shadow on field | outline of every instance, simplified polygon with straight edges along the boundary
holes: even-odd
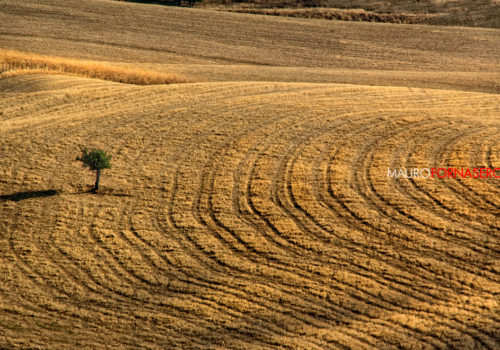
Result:
[[[20,192],[7,195],[0,195],[0,202],[7,201],[20,201],[33,198],[37,198],[53,196],[59,194],[59,191],[55,190],[46,190],[42,191],[32,191]]]
[[[74,194],[91,194],[105,196],[127,197],[132,197],[132,194],[113,189],[109,188],[100,188],[99,190],[95,191],[93,187],[84,187],[79,191]]]

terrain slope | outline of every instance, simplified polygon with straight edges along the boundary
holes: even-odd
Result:
[[[500,185],[496,179],[388,179],[388,167],[500,167],[499,95],[439,90],[302,83],[207,83],[141,87],[63,76],[25,75],[0,80],[0,121],[2,162],[0,168],[0,270],[1,346],[83,347],[236,348],[356,348],[389,347],[498,348],[500,318],[498,312],[499,272]],[[74,160],[82,146],[105,148],[113,155],[113,169],[103,172],[101,193],[88,193],[94,177]]]
[[[366,23],[347,23],[174,8],[109,1],[52,0],[23,2],[0,0],[0,54],[11,48],[42,61],[35,71],[20,61],[0,75],[0,348],[82,349],[127,348],[178,349],[397,349],[496,349],[500,347],[500,179],[388,177],[388,168],[500,168],[499,34],[495,29]],[[107,72],[183,74],[183,84],[135,85],[67,75],[97,76],[91,67]],[[90,193],[95,177],[76,160],[82,147],[102,148],[112,154],[112,168],[103,172],[99,192]],[[43,73],[45,55],[52,55],[53,74]]]
[[[27,2],[0,0],[0,48],[10,49],[75,58],[119,62],[130,65],[134,68],[156,69],[168,73],[178,73],[202,81],[269,81],[324,82],[375,85],[427,87],[499,93],[499,80],[500,37],[498,29],[350,22],[264,16],[130,3],[105,0],[38,0]]]

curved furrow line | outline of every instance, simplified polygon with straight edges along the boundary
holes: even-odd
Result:
[[[108,315],[110,315],[109,311],[113,310],[111,314],[116,316],[117,312],[117,309],[116,311],[114,307],[109,308],[104,311],[103,310],[99,308],[95,308],[91,306],[85,305],[84,308],[90,311],[107,314]],[[105,302],[109,302],[109,296],[111,295],[103,295],[107,298],[104,298],[102,302],[98,302],[98,305]],[[121,298],[120,300],[124,305],[128,305],[128,302],[129,298]],[[128,312],[118,313],[121,319],[124,319],[125,316],[128,315]],[[185,319],[185,314],[181,314],[176,317],[180,319]],[[54,308],[47,308],[48,311],[54,312]],[[59,310],[59,312],[61,312],[65,314],[64,310]],[[79,302],[77,307],[81,307]],[[43,284],[45,288],[48,285],[44,284]],[[54,289],[54,286],[51,286],[52,289]],[[152,312],[156,309],[151,309]],[[135,300],[141,301],[143,301],[139,299]],[[145,307],[143,305],[141,308]],[[75,316],[78,317],[79,315]]]
[[[2,140],[2,150],[21,157],[28,153],[31,163],[20,169],[11,162],[1,169],[6,176],[16,176],[8,185],[15,191],[48,178],[49,188],[65,188],[56,200],[62,203],[37,209],[27,200],[8,208],[18,219],[6,227],[25,225],[28,231],[13,239],[17,233],[9,229],[16,278],[26,281],[20,309],[33,308],[48,321],[58,312],[71,323],[85,324],[98,332],[103,324],[122,321],[101,334],[112,344],[125,347],[146,346],[164,345],[198,347],[244,348],[252,345],[264,348],[364,348],[410,346],[449,348],[461,345],[495,349],[498,318],[494,313],[498,276],[493,265],[484,273],[479,262],[491,256],[495,235],[487,248],[481,240],[494,225],[477,216],[491,212],[495,207],[481,201],[474,211],[461,216],[452,203],[432,192],[433,187],[418,181],[384,184],[377,170],[388,156],[392,163],[402,160],[404,165],[421,164],[435,146],[439,159],[454,163],[484,158],[492,158],[494,131],[479,128],[487,124],[464,119],[440,136],[455,110],[475,116],[477,107],[485,108],[496,99],[477,94],[454,94],[438,91],[303,84],[226,83],[122,89],[113,100],[112,90],[72,92],[68,99],[78,102],[71,106],[62,95],[56,103],[42,94],[33,96],[40,109],[22,101],[26,111],[45,114],[27,131],[28,117],[8,126],[8,140]],[[115,168],[103,177],[103,197],[71,194],[82,180],[59,156],[75,159],[71,149],[90,140],[93,145],[110,144]],[[458,182],[438,183],[436,187],[453,198],[467,192],[478,197],[486,188]],[[455,230],[462,241],[429,229],[440,225],[423,216],[427,211]],[[471,143],[462,154],[445,142],[465,129],[463,138]],[[48,337],[55,332],[28,321],[39,334]],[[38,218],[46,211],[46,226],[38,227],[44,236],[35,235]],[[344,172],[360,178],[343,182],[331,176]],[[380,137],[386,136],[398,149],[392,152]],[[24,254],[28,249],[43,258],[36,262]],[[422,150],[417,145],[430,140],[430,146]],[[21,110],[11,111],[20,118],[26,116]],[[31,153],[46,154],[37,160]],[[433,199],[444,201],[442,208]],[[76,105],[86,105],[80,113]]]
[[[369,250],[370,250],[370,247],[369,246],[365,247]],[[318,196],[319,200],[321,200],[320,197],[321,199],[321,195]],[[352,222],[351,226],[355,224],[355,222]],[[362,245],[364,243],[360,242],[358,243]],[[414,271],[413,272],[414,274]]]
[[[226,225],[223,224],[216,216],[214,212],[214,211],[209,209],[208,211],[210,212],[210,217],[215,224],[214,230],[218,227],[229,232],[230,234],[235,235],[235,231],[234,231]],[[211,186],[205,191],[204,192],[212,193],[216,192],[214,190],[214,179],[215,171],[211,171],[212,175],[210,176],[201,176],[204,178],[208,178],[210,179],[206,182],[210,182]],[[213,153],[216,154],[222,154],[221,150],[218,150]],[[216,164],[215,162],[211,162],[211,164]],[[206,226],[209,223],[205,221]],[[215,166],[214,169],[220,168]],[[268,267],[272,266],[268,264]],[[220,189],[220,187],[217,188]]]
[[[256,213],[249,200],[252,185],[251,181],[246,181],[246,185],[242,186],[246,189],[239,189],[238,183],[244,178],[250,179],[255,177],[255,168],[259,155],[267,152],[269,142],[268,139],[276,138],[276,134],[268,134],[264,133],[265,137],[261,137],[257,142],[252,142],[251,147],[243,146],[247,149],[243,158],[238,163],[238,165],[232,176],[232,211],[238,214],[238,218],[247,225],[254,227],[255,231],[263,234],[267,242],[273,245],[276,245],[284,249],[287,254],[292,254],[292,256],[297,256],[308,252],[308,247],[302,245],[298,250],[299,244],[281,240],[285,238],[280,237],[278,233],[274,235],[265,234],[267,230],[263,227],[259,221],[260,217]],[[250,169],[250,173],[245,175],[243,169]],[[253,220],[248,217],[250,215],[254,216],[257,220]],[[246,199],[243,202],[239,199],[242,197]],[[280,130],[286,130],[284,127]]]
[[[403,192],[403,193],[407,193],[410,198],[414,201],[420,201],[422,206],[432,207],[434,210],[444,208],[440,205],[434,205],[436,200],[426,194],[429,190],[423,189],[424,180],[417,181],[413,177],[408,181],[411,186],[417,188],[417,193],[423,195],[421,196],[417,196],[406,190],[406,182],[400,182],[396,181],[395,185],[397,189]],[[466,254],[462,252],[460,257],[456,256],[455,261],[455,265],[462,262],[461,261],[457,261],[456,257],[461,259],[470,258],[472,253],[469,252]],[[477,237],[477,230],[469,230],[467,233],[470,235],[475,235],[474,240],[479,241],[485,241],[481,236]],[[404,157],[407,159],[414,159],[414,150],[410,149]],[[475,259],[467,263],[469,264],[475,262],[481,256],[476,254]],[[447,215],[446,211],[442,211],[438,217],[446,217]],[[429,139],[424,135],[419,137],[423,141]],[[454,255],[459,254],[455,250]],[[482,263],[480,263],[478,267],[482,267]],[[402,163],[407,164],[405,159]],[[465,233],[467,231],[461,230],[461,232]],[[489,231],[485,231],[487,236]],[[418,161],[416,160],[411,160],[411,162]],[[421,198],[423,196],[426,198]],[[411,166],[407,168],[411,168]]]
[[[179,280],[182,282],[186,282],[192,285],[194,284],[195,286],[203,289],[207,288],[214,289],[219,289],[215,287],[217,286],[212,286],[208,280],[202,281],[205,282],[201,284],[199,280],[192,281],[194,280]],[[215,299],[202,296],[200,296],[193,294],[189,294],[194,298],[199,300],[203,302],[217,302]],[[222,308],[231,313],[238,312],[240,311],[236,308],[218,303],[217,305]],[[269,306],[262,303],[256,302],[252,300],[247,297],[246,299],[251,302],[260,307],[266,307]],[[232,294],[239,298],[243,298],[242,294],[238,295],[233,292]],[[268,324],[269,328],[275,328],[273,324]],[[225,289],[221,290],[226,293],[229,292]],[[261,321],[266,321],[265,319],[261,319]],[[275,330],[274,333],[280,333]]]
[[[292,190],[291,186],[285,186],[286,189],[289,196],[289,208],[294,208],[300,211],[306,217],[310,220],[304,226],[309,226],[311,223],[318,226],[318,227],[327,232],[331,232],[331,229],[323,227],[323,225],[315,220],[314,216],[301,207],[297,200],[296,200]],[[291,175],[292,169],[299,154],[294,150],[287,151],[287,154],[292,153],[292,161],[289,163],[292,164],[288,167],[288,171],[286,176],[288,185],[292,184],[291,183]],[[318,135],[314,136],[317,137]]]
[[[331,203],[326,199],[329,198],[336,199],[337,195],[334,193],[331,185],[328,184],[333,182],[331,181],[322,181],[321,170],[316,171],[315,181],[321,184],[324,189],[324,192],[316,191],[316,195],[318,202],[324,204],[325,207],[335,213],[341,216],[343,220],[348,220],[348,227],[359,227],[362,231],[367,228],[374,229],[382,235],[386,232],[374,227],[370,226],[370,223],[361,217],[358,218],[356,213],[350,210],[348,206],[340,199],[336,200],[343,210],[333,208]],[[330,159],[326,164],[324,172],[325,174],[324,179],[333,179],[332,170],[332,165],[330,164],[337,155],[341,155],[342,145],[346,143],[346,139],[351,137],[349,134],[337,141],[342,144],[337,147],[325,149],[323,159]],[[351,241],[354,247],[359,244],[363,245],[363,241]],[[326,198],[323,193],[327,193],[331,196]],[[379,123],[374,126],[381,125],[384,123]],[[316,165],[317,170],[321,168]],[[322,163],[321,159],[318,163]]]
[[[500,214],[500,202],[498,202],[498,193],[490,193],[486,190],[494,186],[497,190],[500,182],[497,178],[486,179],[462,179],[458,177],[453,184],[458,186],[449,186],[458,194],[464,192],[475,202],[483,204],[480,208],[482,212],[476,220],[482,219],[493,231],[500,232],[500,222],[498,218]],[[474,162],[481,153],[480,149],[483,144],[480,133],[492,133],[491,126],[485,125],[481,131],[474,137],[477,141],[473,144],[474,140],[470,142],[471,150],[468,155],[468,162],[471,167],[483,168],[488,167],[485,163]],[[444,149],[440,157],[451,163],[453,157],[467,157],[463,147],[455,152],[449,151],[447,156]],[[493,213],[493,217],[484,217],[491,212]],[[493,135],[498,134],[498,128],[496,131]],[[476,149],[471,148],[476,145]]]
[[[283,152],[283,154],[291,155],[290,158],[283,157],[285,160],[281,162],[280,168],[276,173],[277,183],[274,185],[273,194],[276,203],[286,212],[289,217],[293,219],[300,228],[306,233],[309,227],[310,233],[312,233],[310,227],[303,224],[292,211],[292,207],[300,211],[304,212],[294,197],[291,188],[290,175],[291,173],[298,155],[297,149],[307,141],[314,137],[315,139],[323,133],[331,132],[331,130],[327,130],[321,129],[319,133],[318,132],[311,135],[306,136],[299,142],[288,149]],[[409,328],[402,324],[388,322],[377,322],[371,319],[371,323],[383,326],[390,325],[391,328],[395,326],[400,327],[406,331],[412,333],[418,340],[420,331]],[[281,200],[278,192],[284,189],[289,196],[288,200],[293,204],[287,208],[287,199]],[[333,277],[333,281],[340,282],[341,284],[345,284],[353,288],[353,290],[360,289],[358,285],[339,280]],[[357,297],[357,300],[378,307],[383,307],[376,304],[372,304],[368,299]],[[435,340],[434,347],[437,344],[443,344],[438,337],[430,337]],[[356,272],[351,268],[343,269],[355,274],[359,274],[356,270]],[[318,225],[317,224],[310,214],[309,217],[314,225]],[[316,238],[326,241],[324,237],[319,237],[315,235]],[[389,301],[387,302],[396,307],[401,307]],[[380,299],[380,293],[374,300]],[[349,261],[342,259],[346,264]],[[424,340],[423,343],[431,344]],[[282,172],[285,176],[280,176]],[[362,289],[365,293],[368,291]],[[329,234],[325,230],[324,233]],[[368,292],[367,294],[372,294]]]
[[[449,188],[458,195],[463,194],[462,192],[466,192],[467,195],[477,201],[481,204],[481,209],[486,208],[495,212],[500,210],[499,204],[493,202],[483,194],[477,193],[472,189],[470,185],[467,185],[463,179],[456,178],[458,179],[452,183],[459,185],[460,189],[454,189],[454,186],[448,185]],[[442,159],[449,162],[454,152],[447,149],[453,148],[453,144],[459,141],[466,143],[467,138],[480,133],[489,131],[490,126],[483,126],[477,129],[477,132],[471,132],[465,135],[461,138],[457,137],[452,140],[455,142],[451,142],[440,149],[440,152],[435,155],[435,159]],[[475,164],[469,163],[470,167],[484,167],[484,164]],[[460,152],[455,152],[461,155],[465,155],[464,147],[460,147]],[[500,224],[497,226],[492,226],[490,227],[497,230],[500,229]],[[471,155],[477,153],[472,150],[471,149]],[[486,221],[489,225],[491,219]],[[467,144],[473,146],[470,142]],[[483,180],[474,180],[477,181],[485,181]],[[485,216],[487,213],[483,213]]]
[[[439,200],[436,199],[431,196],[427,196],[427,192],[433,192],[428,189],[423,189],[424,184],[424,180],[417,181],[414,179],[410,179],[411,185],[417,188],[419,192],[417,193],[423,193],[429,199],[431,204],[437,204],[432,208],[436,209],[440,209],[444,207]],[[483,246],[485,245],[484,242],[492,233],[495,233],[490,230],[485,230],[484,232],[485,234],[481,236],[478,236],[478,230],[467,231],[468,237],[473,236],[472,240],[473,239],[478,242],[483,242]],[[413,150],[405,157],[408,159],[413,157],[414,152]],[[460,228],[460,232],[465,234],[467,232],[461,229]],[[419,200],[419,198],[412,196],[413,200]],[[445,212],[439,214],[441,218],[444,214],[446,216]],[[459,214],[461,215],[464,214],[465,216],[468,212],[464,212]],[[456,192],[458,196],[461,192]],[[479,179],[474,181],[480,181]],[[493,248],[489,250],[495,250]],[[398,183],[399,186],[403,186],[401,185]]]
[[[251,164],[246,167],[250,169],[249,174],[245,177],[249,179],[246,183],[245,188],[245,205],[244,209],[238,208],[240,212],[248,213],[255,217],[253,224],[260,232],[265,233],[270,242],[271,243],[278,244],[282,247],[287,249],[287,254],[292,254],[296,256],[310,252],[310,247],[302,244],[300,242],[287,240],[286,237],[283,237],[280,231],[276,229],[266,216],[257,208],[252,200],[252,179],[257,178],[256,172],[259,155],[267,153],[266,146],[263,140],[262,142],[253,147],[252,152],[248,152],[249,156],[245,157],[244,161],[240,163],[239,169],[241,170],[245,161],[253,160]],[[250,156],[253,152],[256,156]],[[282,239],[286,244],[281,243]],[[346,118],[350,114],[345,114]],[[261,226],[263,222],[265,225]],[[272,134],[269,138],[273,137]],[[298,251],[297,248],[301,248]]]
[[[427,206],[440,213],[435,217],[446,217],[450,222],[459,223],[463,220],[463,224],[469,227],[468,233],[474,235],[480,230],[484,232],[488,232],[488,228],[483,228],[484,224],[471,219],[464,218],[463,212],[457,212],[463,208],[454,206],[456,207],[451,208],[443,204],[441,200],[436,198],[429,193],[434,191],[424,187],[430,180],[425,180],[421,179],[417,181],[413,178],[409,178],[407,182],[401,181],[395,181],[395,186],[403,193],[410,197],[415,201],[418,201],[423,206]],[[418,144],[419,154],[413,149],[408,146],[405,154],[401,155],[405,149],[404,147],[396,153],[403,158],[400,160],[404,166],[409,164],[406,168],[418,168],[418,164],[424,167],[428,167],[428,164],[422,164],[421,155],[424,151],[431,153],[433,151],[426,151],[427,148],[433,148],[432,144],[426,143],[429,139],[428,135],[421,135],[411,140],[411,145]],[[444,140],[448,140],[447,136],[443,136]],[[417,193],[413,194],[411,188]]]
[[[439,340],[439,338],[438,340],[436,336],[436,340],[440,341]],[[286,153],[289,154],[289,152]],[[413,310],[416,311],[418,310]],[[291,169],[290,167],[289,169]],[[293,153],[292,152],[292,154],[293,154]],[[401,293],[401,290],[400,291]]]
[[[214,183],[215,183],[216,171],[213,169],[226,169],[227,166],[212,167],[211,175],[201,176],[209,178],[210,186],[206,186],[206,191],[200,191],[203,193],[209,193],[209,207],[210,218],[215,222],[220,222],[220,220],[216,214],[224,214],[221,208],[213,209],[213,198],[211,194],[216,193]],[[270,138],[275,138],[276,134],[267,134],[265,129],[270,129],[270,122],[264,126],[260,126],[249,131],[246,130],[237,137],[233,137],[239,142],[244,142],[244,135],[247,135],[250,143],[253,136],[252,132],[259,131],[259,135],[266,135],[266,137],[259,140],[259,142],[254,144],[251,148],[252,152],[266,140]],[[225,157],[234,158],[236,144],[232,141],[228,141],[213,154],[221,154]],[[241,174],[242,164],[249,159],[251,152],[247,152],[244,157],[244,162],[240,161],[236,172],[232,173],[233,183],[236,184],[239,180]],[[235,237],[242,246],[246,246],[251,252],[256,252],[254,247],[248,247],[249,243],[245,242],[242,238],[234,234],[234,231],[228,227],[222,228],[231,231],[231,235]],[[232,190],[233,196],[230,198],[225,199],[225,201],[231,201],[231,200],[236,203],[238,198],[236,185],[234,185]],[[248,224],[246,220],[245,215],[241,215],[242,211],[233,207],[234,211],[239,213],[239,219]],[[224,177],[219,175],[217,178],[224,182]],[[258,254],[268,254],[264,251],[259,251]],[[278,121],[282,123],[284,119],[291,119],[289,118],[282,118]],[[210,161],[211,164],[215,162],[215,158]],[[277,243],[274,241],[269,241],[269,243]],[[203,213],[202,209],[197,212]],[[218,192],[221,192],[218,186]]]
[[[216,216],[212,216],[212,219],[217,221],[218,220],[214,217]],[[218,153],[220,153],[220,151],[215,151],[217,152],[213,152],[217,154]],[[214,192],[209,190],[210,193],[212,193]],[[213,179],[213,175],[211,178]],[[213,182],[212,185],[213,187]]]
[[[48,284],[41,274],[25,263],[23,259],[16,253],[14,253],[19,270],[24,276],[28,280],[38,287],[36,292],[37,296],[45,295],[47,290],[51,291],[46,299],[49,304],[41,305],[39,301],[33,300],[29,300],[29,294],[23,295],[22,298],[29,306],[27,306],[45,314],[52,315],[56,314],[60,316],[71,317],[84,320],[88,323],[92,323],[93,321],[79,312],[69,310],[61,304],[70,301],[71,295],[67,294],[67,291],[58,288],[53,284]],[[77,301],[71,303],[81,309],[100,313],[106,315],[116,315],[117,311],[113,309],[108,309],[105,312],[98,307],[87,303],[83,304]],[[132,319],[131,316],[127,317],[128,313],[119,313],[121,319],[124,320],[127,318]],[[50,304],[49,300],[59,300],[58,305]],[[64,297],[54,294],[54,291],[58,291],[66,296]],[[12,239],[11,241],[11,249],[13,252],[17,251],[12,245]],[[110,298],[106,298],[102,302],[108,302]],[[33,277],[33,274],[40,277],[40,278]],[[15,216],[19,218],[19,214]]]
[[[382,233],[385,232],[379,228],[378,230]],[[361,217],[361,218],[358,219],[362,221],[364,220],[367,221]],[[351,211],[351,209],[348,209],[346,206],[346,209],[347,211]],[[355,216],[353,217],[356,217],[356,214],[354,213],[351,214]],[[391,217],[389,214],[388,218],[390,219]],[[366,223],[367,224],[369,224],[368,220]],[[403,215],[404,215],[404,213],[400,213]],[[379,138],[382,139],[383,139],[383,137]],[[331,168],[331,165],[328,167]],[[354,175],[350,176],[353,177],[354,177]],[[411,225],[410,228],[412,228]],[[330,177],[331,179],[331,174]],[[367,146],[366,148],[368,148]]]
[[[299,147],[286,149],[286,154],[291,154],[289,164],[285,165],[287,158],[282,158],[285,159],[281,162],[280,171],[283,175],[276,175],[275,177],[279,183],[274,186],[273,195],[274,201],[280,204],[292,219],[296,220],[297,224],[301,225],[304,231],[306,226],[309,227],[309,224],[314,224],[324,232],[327,236],[322,236],[318,233],[314,234],[315,238],[322,240],[327,244],[331,242],[331,235],[334,230],[332,227],[326,227],[315,219],[314,215],[301,207],[293,192],[292,185],[292,173],[300,154]],[[322,130],[303,140],[299,145],[304,147],[304,144],[314,145],[309,142],[312,137],[319,139],[325,136],[329,136],[332,131],[339,132],[334,128],[323,128]],[[298,216],[292,213],[294,209],[309,220],[299,220]],[[303,177],[297,178],[293,178],[299,183],[306,181]],[[355,249],[357,244],[349,247],[351,252]],[[319,150],[316,145],[315,150],[324,153],[324,150]],[[369,121],[367,121],[372,126],[377,124]],[[352,241],[344,241],[344,243],[352,243]],[[316,160],[315,167],[319,167],[318,166]],[[307,232],[313,234],[315,231]]]
[[[429,142],[435,134],[440,134],[439,139],[443,139],[442,143],[446,143],[451,138],[457,137],[458,134],[462,135],[469,131],[463,131],[457,134],[452,128],[450,131],[450,125],[446,125],[432,129],[425,133],[419,134],[409,139],[404,146],[399,147],[390,165],[394,166],[396,162],[405,167],[411,170],[417,166],[413,163],[418,161],[422,163],[426,158],[422,156],[423,151],[428,148],[432,148],[433,144]],[[403,195],[410,197],[421,204],[421,208],[430,206],[434,209],[442,209],[439,214],[445,216],[448,220],[454,223],[469,227],[471,234],[479,230],[486,231],[489,229],[483,225],[472,220],[468,220],[461,215],[463,213],[457,213],[457,208],[452,208],[440,205],[435,208],[433,204],[436,204],[435,200],[423,189],[421,189],[418,185],[425,180],[419,180],[419,184],[415,184],[415,180],[411,177],[408,182],[402,181],[393,181],[395,185]],[[416,190],[416,194],[412,194],[411,188],[417,186]],[[424,167],[434,166],[434,164],[420,164]],[[417,153],[412,147],[419,148]],[[448,123],[455,123],[451,120],[448,120]],[[407,184],[411,184],[413,186],[408,188]],[[433,180],[425,179],[428,182]],[[443,123],[447,122],[443,119]],[[402,130],[401,134],[405,133]],[[395,156],[399,157],[396,160]]]
[[[179,168],[183,165],[178,165],[180,166],[174,171],[175,177],[173,183],[173,189],[171,197],[169,201],[171,204],[175,203],[175,197],[177,193],[179,178],[179,174],[186,173]],[[173,208],[170,208],[169,211],[170,222],[175,229],[182,231],[184,227],[177,225],[177,221],[175,217],[173,217]],[[199,143],[195,142],[192,142],[189,148],[183,147],[186,155],[184,158],[187,158],[191,151],[195,149],[195,147],[199,147]],[[205,134],[200,135],[200,139],[204,139],[211,134],[211,130],[209,129],[203,133]],[[202,247],[198,245],[196,250],[203,251]],[[180,161],[177,163],[182,164],[184,161]],[[199,244],[193,240],[192,243]],[[192,226],[193,228],[196,226]]]
[[[373,185],[365,185],[372,190],[381,201],[388,204],[388,208],[396,208],[396,210],[399,214],[398,203],[396,202],[392,203],[392,197],[388,199],[384,198],[382,194],[385,191],[377,191]],[[468,242],[474,242],[474,239],[470,238],[461,238],[463,237],[458,238],[454,237],[455,239],[466,243],[467,247],[477,252],[482,252],[477,250],[482,248],[476,244],[469,245],[471,244]],[[414,219],[417,222],[425,226],[434,231],[437,229],[426,222],[416,217],[419,213],[414,210],[411,211],[415,214],[410,214]],[[368,183],[373,184],[373,180],[369,180],[371,175],[367,174],[368,179]],[[370,159],[371,156],[366,155],[365,162]],[[370,165],[365,165],[365,168],[370,168]],[[403,195],[408,196],[408,194],[403,191]],[[407,213],[403,213],[407,216],[410,215]],[[373,160],[373,154],[371,157]],[[411,225],[409,228],[412,229]],[[418,203],[420,201],[415,201]]]
[[[225,307],[224,305],[218,304],[221,307],[225,308],[226,310],[233,311],[237,311],[237,309],[229,307]],[[197,296],[198,299],[204,301],[213,301],[213,299],[206,298]],[[268,328],[274,328],[273,325],[274,324],[268,324]],[[261,321],[265,321],[265,319],[261,319]],[[280,333],[275,330],[274,331],[276,333]],[[262,332],[263,330],[259,331]],[[199,283],[198,285],[200,285]]]
[[[432,230],[436,230],[437,229],[424,221],[416,218],[413,214],[404,212],[396,206],[395,210],[390,210],[393,212],[398,213],[405,217],[409,217],[410,222],[416,222],[423,226],[423,227],[427,227]],[[363,172],[367,178],[365,186],[361,181],[362,181],[361,177],[354,177],[355,181],[359,184],[357,186],[360,190],[358,191],[365,200],[369,200],[368,195],[365,195],[361,189],[362,188],[370,188],[369,183],[373,183],[369,179],[370,175]],[[379,139],[374,141],[365,147],[364,149],[374,149],[376,144],[380,142],[384,142],[384,136],[381,136]],[[369,165],[364,164],[371,158],[368,155],[372,153],[366,152],[367,156],[363,157],[359,163],[362,164],[364,169],[369,169]],[[386,203],[386,208],[394,207],[398,203],[387,203],[385,198],[384,198],[379,194],[375,191],[376,196],[383,202]],[[411,132],[411,129],[405,128],[401,133]],[[420,231],[424,231],[420,228],[414,228]],[[392,133],[393,135],[397,135],[399,133]],[[412,228],[411,224],[407,227]],[[362,152],[358,152],[358,154],[362,154]],[[472,246],[471,249],[475,249]],[[373,202],[372,204],[376,206]]]
[[[456,197],[460,198],[461,192],[457,190],[455,190],[451,184],[448,182],[456,183],[456,181],[444,181],[444,180],[440,182],[446,189],[453,193],[456,193]],[[441,149],[445,147],[445,143],[441,144],[438,144],[440,145],[435,147],[437,148],[433,153],[433,157],[434,161],[438,162],[438,158],[442,157],[438,151],[438,149]],[[440,205],[446,206],[446,205],[441,199],[441,201],[435,196],[433,196],[434,200],[439,201]],[[490,222],[485,223],[490,227],[490,229],[485,232],[485,233],[489,233],[491,232],[491,226]],[[498,230],[498,226],[494,225],[494,230]],[[464,135],[458,135],[457,139],[462,136]],[[481,131],[480,127],[477,131]],[[495,220],[495,217],[493,217],[493,220]],[[480,181],[482,180],[478,180],[476,181]]]
[[[176,173],[178,173],[177,171]]]

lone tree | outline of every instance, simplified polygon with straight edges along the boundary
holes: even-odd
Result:
[[[95,192],[98,190],[101,172],[101,170],[111,168],[110,160],[113,157],[101,149],[91,149],[90,152],[87,148],[83,148],[81,156],[76,158],[83,163],[83,167],[87,167],[91,170],[96,172],[96,180],[94,188],[91,192]]]

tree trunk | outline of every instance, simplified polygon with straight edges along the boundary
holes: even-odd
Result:
[[[99,185],[100,177],[101,170],[99,168],[96,172],[96,180],[94,190],[93,190],[94,192],[98,190]]]

